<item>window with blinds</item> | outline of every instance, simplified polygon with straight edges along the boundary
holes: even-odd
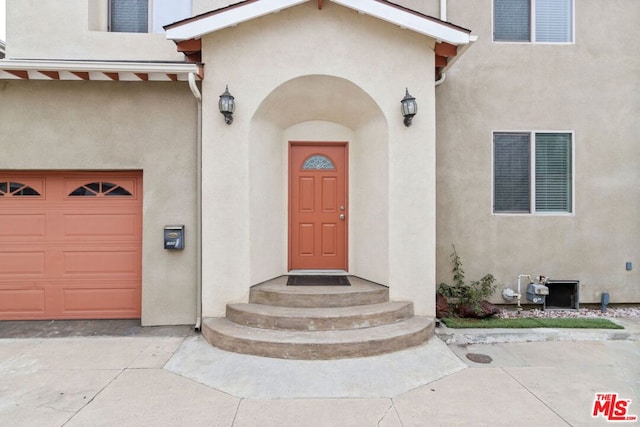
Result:
[[[572,152],[572,133],[526,132],[498,132],[494,134],[493,146],[493,213],[572,213],[572,187],[573,183]]]
[[[109,31],[116,32],[144,33],[148,32],[149,22],[149,0],[110,0],[109,5]]]
[[[574,0],[494,0],[493,4],[494,26],[494,41],[505,42],[528,42],[532,41],[544,43],[568,43],[573,41],[573,8]]]

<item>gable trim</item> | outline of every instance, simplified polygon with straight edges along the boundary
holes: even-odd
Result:
[[[190,18],[165,26],[166,37],[177,42],[201,37],[206,34],[221,30],[272,13],[307,2],[309,0],[248,0],[230,6]],[[465,29],[384,0],[329,0],[335,3],[359,12],[398,26],[441,41],[456,45],[470,43],[470,30]]]

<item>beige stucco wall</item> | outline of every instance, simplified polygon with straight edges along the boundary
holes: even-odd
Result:
[[[142,321],[144,325],[167,324],[189,324],[195,322],[195,147],[195,127],[196,105],[188,86],[182,83],[52,82],[0,81],[0,132],[2,143],[0,170],[143,170]],[[184,223],[186,227],[186,248],[182,251],[169,252],[163,249],[163,226]]]
[[[350,221],[350,265],[358,275],[390,286],[392,298],[414,300],[417,314],[432,314],[435,271],[435,172],[433,60],[433,40],[328,2],[320,12],[315,1],[304,4],[203,37],[203,59],[207,66],[203,88],[204,234],[203,251],[203,308],[205,316],[223,316],[226,302],[246,302],[250,285],[286,272],[287,257],[286,246],[286,155],[289,139],[324,140],[349,139],[351,216]],[[403,125],[399,107],[406,85],[418,100],[420,112],[409,129]],[[233,124],[227,127],[218,111],[217,100],[226,85],[237,100]],[[297,81],[305,82],[305,92],[296,96],[296,91],[286,91]],[[407,58],[411,58],[412,66],[407,68]]]
[[[7,44],[6,57],[17,59],[71,59],[94,60],[133,60],[184,61],[184,56],[176,50],[175,43],[166,39],[165,35],[160,33],[112,33],[104,31],[106,27],[106,0],[65,0],[61,3],[57,0],[6,0]]]
[[[480,37],[447,74],[447,81],[437,88],[438,186],[437,224],[438,282],[451,280],[449,255],[453,243],[462,257],[467,278],[476,279],[489,272],[495,275],[500,286],[515,287],[518,274],[544,274],[553,279],[576,279],[581,281],[580,298],[583,303],[599,302],[601,291],[609,291],[612,302],[639,302],[640,297],[640,146],[637,142],[640,126],[640,46],[637,42],[637,26],[640,21],[640,3],[636,0],[576,0],[575,45],[551,45],[492,43],[491,0],[457,0],[449,2],[449,19],[472,30]],[[573,214],[568,216],[492,215],[492,130],[574,131],[575,156],[575,206]],[[633,271],[625,271],[625,262],[633,262]]]

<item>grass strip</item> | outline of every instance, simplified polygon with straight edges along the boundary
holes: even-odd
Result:
[[[475,319],[461,318],[445,318],[441,320],[447,327],[454,328],[566,328],[589,329],[624,329],[624,327],[613,322],[607,319],[599,318],[511,318],[507,319],[499,318]]]

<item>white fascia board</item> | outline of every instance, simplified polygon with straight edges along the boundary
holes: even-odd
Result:
[[[43,71],[60,71],[93,72],[158,73],[180,74],[178,73],[198,73],[199,69],[199,65],[194,63],[164,63],[130,62],[92,61],[67,61],[45,60],[21,60],[5,59],[0,61],[0,69],[6,70]]]
[[[375,17],[379,19],[436,39],[442,41],[455,45],[468,44],[470,36],[468,32],[428,19],[381,2],[374,1],[352,0],[329,0],[335,3],[355,10],[361,13]]]
[[[244,22],[300,4],[307,2],[309,0],[260,0],[216,13],[210,16],[188,22],[166,30],[166,37],[171,40],[178,41],[199,38],[206,34],[237,25]]]

